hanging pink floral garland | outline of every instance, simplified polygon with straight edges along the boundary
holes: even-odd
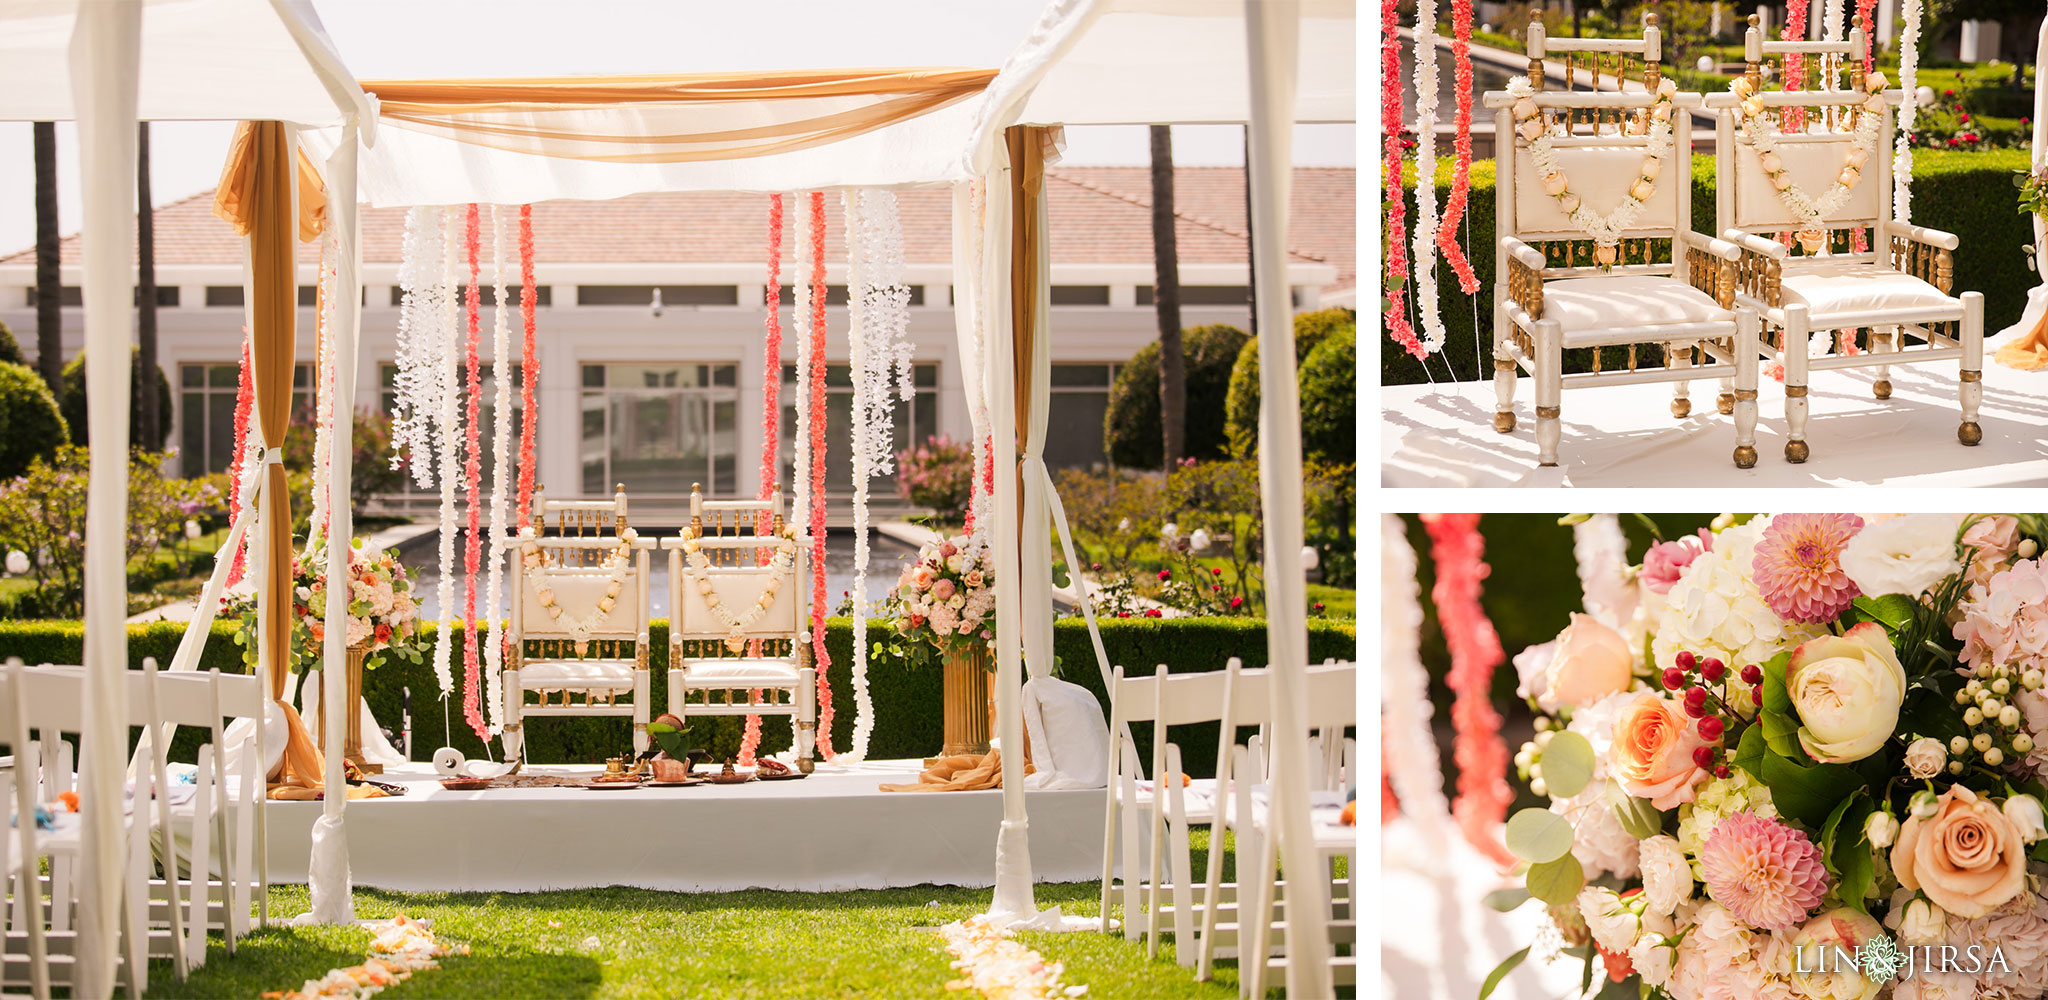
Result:
[[[810,354],[812,361],[809,379],[810,530],[812,539],[812,638],[814,667],[816,672],[818,728],[815,741],[818,751],[828,762],[837,756],[830,743],[834,713],[827,674],[831,661],[825,642],[825,621],[828,606],[825,573],[826,526],[825,521],[826,330],[825,199],[823,191],[810,192]]]
[[[253,405],[251,338],[250,331],[245,327],[234,420],[233,458],[230,465],[230,487],[228,496],[238,498],[242,496],[242,487],[249,443],[248,431]],[[237,547],[225,586],[232,587],[240,581],[245,571],[248,533],[245,532],[243,544]]]
[[[522,282],[520,308],[523,327],[523,348],[521,378],[522,417],[521,421],[517,503],[517,527],[522,530],[529,526],[529,513],[534,481],[534,449],[537,424],[537,409],[535,396],[539,373],[536,345],[536,294],[531,203],[520,206],[518,239]]]
[[[1509,758],[1501,733],[1502,719],[1489,700],[1493,670],[1505,659],[1499,638],[1480,604],[1481,586],[1490,570],[1484,560],[1484,540],[1478,530],[1479,515],[1474,513],[1422,514],[1423,521],[1431,537],[1435,576],[1432,598],[1452,661],[1446,681],[1455,694],[1452,717],[1456,734],[1455,757],[1459,773],[1458,795],[1451,809],[1469,843],[1506,867],[1516,860],[1500,841],[1500,831],[1514,794],[1504,778]]]
[[[488,726],[480,711],[480,669],[477,636],[476,596],[481,550],[479,515],[481,386],[479,360],[480,336],[480,222],[478,205],[472,202],[467,208],[465,233],[469,278],[465,298],[467,332],[465,357],[467,389],[464,432],[465,448],[464,472],[467,513],[464,559],[464,718],[480,739],[488,742]]]
[[[764,297],[766,309],[763,373],[762,452],[760,462],[758,499],[767,499],[776,487],[781,371],[780,269],[784,216],[782,194],[771,194],[767,253],[768,277]],[[746,720],[737,762],[739,766],[752,766],[761,737],[761,716],[749,714]],[[756,533],[763,536],[773,528],[769,512],[763,511],[757,516]],[[767,548],[757,551],[758,561],[765,565],[772,553]],[[760,699],[760,688],[750,691],[750,702]],[[756,639],[753,654],[760,655],[759,643]]]
[[[1472,0],[1453,0],[1454,41],[1452,46],[1457,92],[1455,119],[1455,163],[1453,181],[1437,230],[1436,242],[1444,260],[1457,275],[1461,290],[1468,295],[1478,292],[1480,284],[1472,265],[1457,241],[1457,228],[1469,201],[1472,152],[1472,67],[1470,55],[1470,42],[1472,27]]]
[[[1402,172],[1402,89],[1400,80],[1397,0],[1382,0],[1383,100],[1383,177],[1387,207],[1385,239],[1387,262],[1386,296],[1388,304],[1385,315],[1388,332],[1395,342],[1415,358],[1422,359],[1427,354],[1407,319],[1403,302],[1408,265],[1404,241],[1406,230],[1404,191]]]

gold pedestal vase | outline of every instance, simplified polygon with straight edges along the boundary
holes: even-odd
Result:
[[[987,754],[990,750],[991,723],[993,708],[990,698],[991,678],[988,649],[976,643],[970,651],[945,653],[943,667],[944,718],[944,743],[939,756]]]
[[[382,774],[383,766],[367,761],[362,751],[361,730],[362,677],[368,650],[366,643],[347,647],[344,704],[350,709],[346,712],[344,730],[344,758],[365,775]],[[323,697],[320,704],[318,737],[324,750],[329,706],[327,699]]]

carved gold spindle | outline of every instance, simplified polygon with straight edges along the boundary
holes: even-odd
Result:
[[[1952,270],[1953,264],[1951,251],[1945,249],[1936,250],[1934,275],[1936,279],[1932,282],[1943,294],[1948,294],[1952,286]]]
[[[1632,372],[1636,371],[1638,367],[1638,345],[1631,343],[1628,347],[1628,370]]]

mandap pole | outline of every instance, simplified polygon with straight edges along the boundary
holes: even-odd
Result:
[[[111,996],[118,950],[124,847],[122,804],[127,741],[126,557],[130,374],[129,347],[140,46],[140,3],[83,3],[78,6],[70,53],[71,86],[76,97],[85,208],[84,271],[85,348],[99,363],[86,371],[87,398],[100,401],[88,411],[89,436],[101,444],[90,451],[85,542],[84,716],[81,735],[80,775],[83,860],[80,871],[80,935],[73,995],[91,1000]]]
[[[1325,890],[1311,836],[1307,782],[1306,678],[1307,655],[1305,582],[1301,555],[1303,546],[1300,411],[1286,266],[1286,242],[1291,173],[1291,137],[1300,12],[1294,0],[1245,0],[1250,88],[1248,169],[1252,185],[1253,280],[1260,317],[1260,491],[1264,526],[1269,662],[1275,684],[1273,752],[1273,822],[1282,863],[1288,873],[1286,918],[1287,992],[1291,997],[1331,996]]]

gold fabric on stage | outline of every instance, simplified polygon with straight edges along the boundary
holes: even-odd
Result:
[[[2048,368],[2048,313],[2044,315],[2023,338],[1998,348],[1995,357],[1999,363],[2015,369],[2031,371]]]

